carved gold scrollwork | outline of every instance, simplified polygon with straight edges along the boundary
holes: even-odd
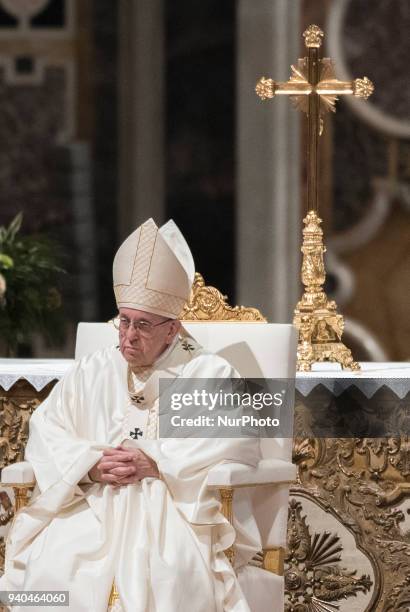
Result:
[[[233,500],[234,490],[230,486],[225,488],[220,488],[219,490],[222,506],[222,512],[225,517],[229,522],[231,524],[233,524]],[[235,557],[235,551],[232,545],[229,549],[225,550],[225,554],[229,560],[233,565]]]
[[[389,594],[385,605],[382,612],[408,612],[410,609],[410,575],[408,575],[403,581],[398,584],[391,590]]]
[[[292,498],[290,502],[288,525],[288,545],[285,557],[285,589],[287,602],[285,608],[286,612],[291,612],[295,610],[316,611],[330,611],[339,609],[337,602],[345,599],[350,596],[354,596],[359,592],[368,592],[373,584],[368,575],[356,576],[356,570],[349,570],[338,565],[341,559],[340,553],[343,549],[338,535],[326,532],[310,534],[310,529],[305,516],[302,515],[302,503]]]
[[[344,324],[342,315],[338,314],[336,303],[328,299],[323,289],[323,285],[326,279],[323,257],[326,250],[323,244],[323,232],[321,228],[322,221],[314,210],[309,212],[304,219],[303,240],[302,250],[303,256],[301,279],[305,287],[304,294],[294,310],[294,323],[299,330],[298,357],[298,369],[302,371],[310,370],[312,363],[316,361],[330,361],[339,362],[343,367],[355,370],[360,369],[358,363],[354,362],[351,352],[341,341]]]
[[[41,400],[39,399],[33,399],[33,395],[29,396],[21,394],[21,389],[25,387],[24,381],[19,381],[13,386],[17,388],[6,395],[0,396],[0,468],[23,459],[24,450],[28,437],[28,425],[30,416]]]
[[[0,387],[0,468],[15,462],[23,460],[24,456],[24,451],[28,437],[30,416],[38,405],[47,397],[54,383],[50,383],[41,392],[37,392],[27,381],[18,380],[9,391],[5,392]],[[15,510],[27,503],[28,495],[30,487],[20,487],[14,488],[15,503],[13,504],[9,493],[13,487],[3,488],[0,492],[0,526],[8,525],[14,516]],[[3,536],[0,540],[0,568],[4,568],[4,558],[5,544]]]
[[[381,438],[297,438],[294,443],[294,460],[298,468],[298,484],[292,491],[309,499],[337,518],[340,523],[354,534],[357,546],[368,556],[374,569],[376,580],[371,604],[365,612],[405,612],[410,592],[410,533],[404,522],[408,521],[410,490],[409,474],[410,464],[410,445],[408,436]],[[308,528],[294,506],[289,528],[288,556],[293,550],[301,557],[309,545],[307,534]],[[348,576],[330,577],[336,593],[340,580],[343,585]],[[389,401],[391,390],[385,390],[382,401]],[[290,578],[295,583],[298,575],[293,568]],[[316,595],[321,598],[326,591],[317,588]],[[315,402],[314,390],[309,397],[309,402]],[[395,405],[400,404],[400,400],[394,396]],[[294,547],[296,541],[300,541],[299,548]],[[325,580],[326,576],[321,575],[320,579]],[[306,400],[299,397],[298,402]]]
[[[5,556],[5,543],[4,538],[1,538],[0,541],[0,564],[1,568],[4,568]],[[0,609],[1,611],[1,606]]]
[[[237,306],[233,307],[228,304],[226,296],[222,295],[219,290],[211,286],[206,286],[203,277],[198,273],[196,273],[189,300],[184,307],[181,317],[182,320],[199,320],[232,321],[252,321],[267,322],[258,309],[244,306]]]
[[[12,519],[14,515],[14,511],[13,504],[7,492],[8,491],[0,491],[0,505],[1,509],[0,514],[0,526],[4,526]]]

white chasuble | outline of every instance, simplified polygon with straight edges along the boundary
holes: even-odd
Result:
[[[235,532],[221,512],[218,493],[206,487],[208,468],[224,461],[235,461],[256,466],[260,458],[259,441],[251,439],[157,439],[158,380],[165,377],[224,378],[238,376],[224,359],[206,352],[194,342],[178,339],[160,358],[151,372],[134,376],[131,403],[127,380],[127,363],[117,348],[109,347],[85,357],[75,364],[32,415],[25,457],[33,467],[37,482],[30,504],[16,514],[7,538],[5,571],[0,580],[0,590],[69,590],[69,607],[47,607],[48,611],[105,612],[114,579],[124,612],[250,612],[235,574],[223,551],[233,544]],[[101,458],[103,449],[119,445],[125,439],[127,444],[139,447],[157,462],[162,479],[146,478],[136,484],[116,488],[100,483],[86,484],[87,472]],[[244,565],[260,548],[257,534],[238,543],[238,557]],[[248,523],[252,513],[243,496],[241,502]],[[23,612],[28,608],[13,606],[12,611]],[[137,396],[142,396],[144,408],[138,406]]]

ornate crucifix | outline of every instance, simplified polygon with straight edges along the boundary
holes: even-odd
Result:
[[[374,88],[370,80],[366,77],[352,81],[340,81],[335,78],[332,60],[325,58],[321,58],[319,52],[324,34],[318,26],[311,24],[303,34],[308,52],[308,56],[298,60],[297,67],[291,66],[292,74],[288,82],[276,82],[269,78],[262,77],[257,84],[255,90],[262,100],[272,98],[276,95],[288,95],[296,108],[306,113],[308,120],[307,167],[307,214],[304,221],[302,253],[303,257],[301,278],[306,290],[295,308],[294,324],[299,328],[298,361],[298,369],[304,371],[310,370],[312,363],[318,361],[334,361],[340,363],[344,368],[359,369],[358,363],[354,362],[350,350],[341,341],[344,324],[342,315],[337,314],[336,302],[328,300],[323,288],[326,276],[323,258],[325,250],[323,243],[323,232],[320,226],[322,222],[318,215],[318,152],[319,138],[323,130],[323,115],[330,110],[335,112],[335,104],[339,95],[353,95],[366,99],[370,96]]]

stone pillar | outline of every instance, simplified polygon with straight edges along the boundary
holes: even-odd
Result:
[[[300,255],[301,233],[300,192],[300,114],[292,108],[288,98],[279,96],[263,103],[255,94],[254,87],[261,75],[277,80],[288,80],[291,67],[300,55],[301,34],[299,24],[300,0],[238,0],[237,109],[237,300],[238,304],[258,306],[271,322],[291,322],[293,309],[300,296]]]
[[[164,177],[165,173],[164,154],[164,13],[163,0],[122,0],[119,4],[119,180],[119,239],[124,238],[140,223],[152,216],[158,225],[163,222],[165,214]]]

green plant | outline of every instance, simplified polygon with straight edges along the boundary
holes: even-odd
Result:
[[[41,333],[49,343],[62,342],[64,335],[64,321],[61,305],[61,294],[58,288],[58,280],[64,271],[59,265],[61,257],[56,244],[44,236],[29,236],[20,234],[23,216],[20,212],[12,221],[8,227],[0,226],[0,338],[5,345],[8,356],[16,355],[19,345],[29,343],[33,333]]]

